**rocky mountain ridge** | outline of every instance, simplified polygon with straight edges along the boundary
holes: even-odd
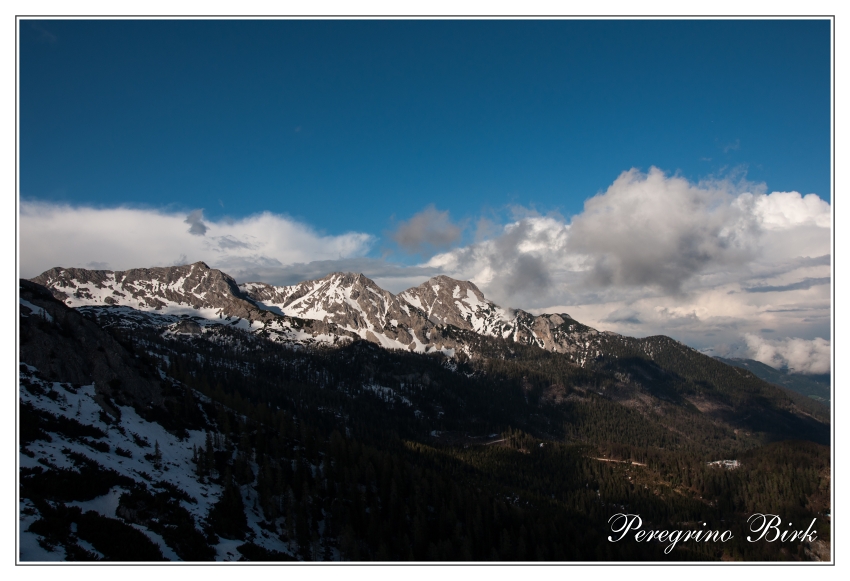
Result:
[[[471,282],[438,276],[396,295],[379,287],[375,282],[361,274],[333,273],[319,279],[288,286],[277,286],[256,282],[238,285],[232,277],[199,261],[191,265],[112,271],[56,267],[31,280],[50,289],[54,296],[70,307],[96,309],[98,317],[119,315],[114,307],[129,307],[150,317],[159,316],[161,325],[179,333],[177,317],[190,318],[196,327],[184,322],[180,328],[200,332],[209,325],[230,324],[256,332],[278,341],[334,344],[360,338],[385,347],[422,353],[437,352],[453,355],[459,351],[474,357],[470,339],[479,336],[496,338],[566,354],[578,365],[599,354],[599,338],[606,335],[579,323],[566,314],[545,314],[537,316],[522,310],[506,309],[492,302]]]

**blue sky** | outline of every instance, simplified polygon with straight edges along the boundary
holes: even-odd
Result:
[[[585,199],[608,187],[623,170],[655,166],[693,180],[745,170],[748,179],[782,191],[813,192],[830,201],[830,42],[828,21],[530,21],[526,22],[208,21],[22,21],[20,28],[21,194],[22,198],[104,205],[124,203],[204,209],[206,217],[246,215],[264,210],[288,214],[331,234],[360,229],[379,234],[431,203],[460,220],[515,204],[570,215],[580,212]]]
[[[238,279],[288,284],[338,271],[362,272],[395,293],[439,273],[473,281],[501,305],[566,313],[592,326],[638,336],[662,333],[715,353],[751,355],[771,364],[829,360],[832,196],[830,190],[830,20],[563,21],[94,21],[20,20],[19,25],[20,274],[29,278],[55,265],[118,269],[205,261]]]

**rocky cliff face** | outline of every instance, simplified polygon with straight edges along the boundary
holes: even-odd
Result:
[[[289,286],[277,286],[256,282],[239,285],[227,274],[199,262],[183,266],[112,271],[54,268],[32,280],[51,289],[54,296],[69,306],[96,310],[95,316],[150,322],[152,317],[175,333],[198,334],[211,325],[222,324],[236,325],[278,341],[333,344],[360,338],[388,348],[425,352],[441,351],[450,355],[460,351],[474,357],[470,336],[493,337],[567,354],[579,365],[597,352],[599,333],[564,314],[545,314],[536,316],[524,311],[502,308],[491,301],[472,283],[440,275],[395,296],[362,274],[334,273],[320,279]],[[133,308],[136,314],[108,308],[118,306]],[[193,323],[180,322],[174,317],[193,318]]]
[[[456,280],[446,276],[438,276],[400,294],[400,298],[424,311],[431,321],[439,324],[450,325],[486,336],[499,337],[526,345],[534,345],[549,351],[576,354],[585,353],[598,335],[597,331],[579,323],[566,314],[545,314],[536,316],[522,310],[506,309],[485,298],[482,292],[471,282]]]
[[[429,332],[435,326],[420,309],[415,308],[395,295],[381,288],[370,279],[361,274],[333,273],[323,278],[285,287],[277,287],[261,283],[250,283],[240,286],[241,290],[263,308],[294,317],[330,322],[363,338],[386,347],[423,351],[430,343]]]
[[[481,291],[471,282],[456,280],[446,276],[437,276],[415,287],[400,293],[399,298],[425,313],[430,321],[436,324],[450,325],[485,335],[506,337],[509,333],[516,315],[515,311],[504,309],[486,299]]]
[[[230,276],[218,270],[210,268],[201,261],[190,265],[160,268],[143,268],[119,271],[54,268],[31,280],[51,289],[55,297],[71,307],[94,305],[122,305],[140,309],[167,312],[174,312],[184,307],[200,310],[212,311],[215,316],[225,313],[229,316],[247,318],[258,308],[252,303],[245,300],[236,283]]]
[[[272,340],[287,341],[336,343],[341,338],[352,340],[355,336],[332,324],[316,321],[305,321],[275,313],[259,307],[241,292],[235,281],[228,275],[201,262],[191,265],[118,271],[54,268],[31,280],[49,289],[54,297],[70,307],[87,309],[98,319],[114,319],[113,323],[128,325],[137,324],[163,327],[177,333],[186,332],[190,325],[181,320],[188,317],[194,320],[193,331],[198,332],[213,325],[230,325],[263,334]],[[114,307],[129,307],[132,311],[123,310]]]

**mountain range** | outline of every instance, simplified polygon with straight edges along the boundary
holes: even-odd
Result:
[[[362,274],[332,273],[320,279],[289,286],[276,286],[256,282],[239,285],[227,274],[198,262],[184,266],[116,271],[54,268],[31,280],[50,289],[55,297],[72,308],[122,306],[153,315],[187,316],[202,326],[226,323],[258,333],[275,341],[334,344],[360,338],[384,347],[420,353],[463,351],[472,356],[473,347],[462,338],[470,334],[503,339],[566,355],[579,365],[600,352],[600,339],[618,337],[615,333],[599,332],[579,323],[565,313],[535,316],[523,310],[502,308],[487,299],[473,283],[440,275],[395,296]]]
[[[635,338],[589,328],[565,313],[534,315],[522,310],[503,308],[488,300],[474,284],[440,275],[394,296],[361,274],[335,273],[287,287],[255,282],[238,284],[232,277],[199,261],[190,265],[118,271],[54,268],[31,280],[48,289],[56,299],[96,320],[103,328],[146,329],[172,336],[195,336],[212,340],[234,330],[284,347],[337,348],[362,340],[388,350],[423,355],[440,354],[451,362],[507,360],[541,357],[535,353],[546,353],[589,378],[596,391],[638,408],[650,407],[645,395],[701,410],[714,417],[759,423],[758,431],[781,431],[794,424],[801,430],[822,430],[809,422],[809,418],[826,419],[829,412],[810,399],[781,385],[768,393],[754,373],[726,365],[666,336]],[[735,410],[735,401],[759,408],[759,412]],[[549,385],[545,396],[557,398],[558,388]],[[717,379],[705,384],[706,373]],[[777,416],[776,403],[784,412]],[[765,395],[772,405],[764,407]]]
[[[822,404],[665,337],[632,338],[589,328],[565,313],[536,315],[495,305],[474,284],[441,276],[394,295],[361,274],[340,273],[290,286],[243,283],[201,262],[190,265],[117,271],[55,268],[20,284],[20,554],[22,560],[255,560],[576,561],[829,559],[830,413]],[[632,511],[654,527],[682,528],[696,521],[729,527],[743,540],[748,513],[768,510],[823,523],[820,540],[790,545],[736,541],[728,544],[683,543],[668,555],[660,544],[610,544],[605,523],[612,514]]]

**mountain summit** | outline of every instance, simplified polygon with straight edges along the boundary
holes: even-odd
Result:
[[[251,303],[246,301],[232,277],[216,269],[211,269],[205,262],[197,262],[189,265],[168,267],[141,268],[124,271],[92,270],[76,268],[52,268],[31,280],[50,289],[55,297],[71,307],[95,305],[121,305],[139,309],[175,313],[184,312],[187,308],[204,311],[204,315],[217,317],[222,312],[231,316],[248,317],[251,311],[257,308]]]
[[[574,362],[583,365],[589,355],[600,350],[593,348],[601,334],[579,323],[566,314],[545,314],[536,316],[524,311],[503,308],[488,300],[475,284],[440,275],[396,295],[382,288],[362,274],[336,272],[319,279],[288,286],[276,286],[260,282],[237,285],[232,277],[200,261],[190,265],[136,269],[118,271],[54,268],[31,280],[50,289],[54,296],[70,307],[97,308],[99,317],[113,313],[103,307],[125,306],[152,316],[191,317],[200,328],[225,320],[282,341],[334,344],[360,338],[385,347],[423,353],[441,351],[450,355],[460,351],[473,356],[475,336],[490,337],[539,347],[549,351],[568,354]],[[163,323],[177,323],[163,318]]]

